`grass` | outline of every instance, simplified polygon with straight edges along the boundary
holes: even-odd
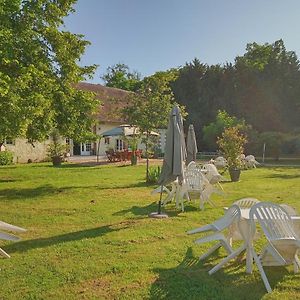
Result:
[[[149,192],[155,187],[144,185],[145,166],[136,167],[111,165],[88,167],[72,165],[65,165],[60,168],[54,168],[47,164],[33,164],[0,167],[0,220],[27,228],[28,232],[20,234],[22,241],[14,243],[1,241],[1,247],[11,255],[11,259],[0,258],[0,299],[258,299],[299,299],[299,274],[293,275],[292,267],[286,268],[279,267],[265,268],[273,290],[272,294],[267,294],[257,269],[250,275],[245,273],[245,265],[232,262],[211,277],[206,272],[226,255],[223,249],[202,263],[197,259],[210,245],[195,245],[193,241],[195,237],[185,235],[187,230],[209,223],[223,214],[222,206],[228,206],[237,199],[248,196],[279,203],[287,203],[295,207],[300,211],[300,169],[291,167],[261,168],[242,172],[240,182],[222,184],[226,193],[224,197],[216,195],[212,198],[219,207],[213,208],[207,205],[204,211],[199,211],[197,202],[187,203],[185,213],[177,211],[172,203],[165,208],[170,217],[164,220],[149,219],[148,214],[156,210],[158,195],[152,197]],[[262,245],[261,241],[256,244],[259,249]]]

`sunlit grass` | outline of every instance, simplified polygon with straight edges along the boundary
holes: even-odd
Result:
[[[299,299],[299,274],[294,275],[291,268],[266,268],[267,274],[274,290],[272,294],[267,295],[257,269],[251,275],[245,274],[245,265],[233,262],[212,276],[206,272],[226,254],[222,250],[204,262],[198,262],[198,256],[207,249],[210,245],[193,245],[194,237],[185,235],[187,230],[211,222],[223,214],[223,206],[227,206],[241,197],[251,196],[264,200],[293,205],[300,211],[300,168],[261,168],[242,172],[240,183],[224,183],[225,196],[212,197],[219,208],[213,208],[207,205],[204,211],[200,211],[198,202],[187,203],[185,213],[178,212],[172,203],[165,208],[170,217],[164,220],[149,219],[148,214],[156,210],[158,195],[152,197],[149,192],[154,188],[144,184],[145,166],[136,167],[111,165],[90,167],[67,165],[60,168],[54,168],[48,164],[0,167],[0,220],[27,228],[28,232],[21,234],[23,241],[15,243],[1,241],[1,247],[11,255],[11,259],[0,258],[0,299],[212,299]],[[257,242],[257,247],[261,248],[262,242]]]

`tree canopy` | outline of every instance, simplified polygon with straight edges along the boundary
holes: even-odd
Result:
[[[130,71],[128,65],[120,63],[108,67],[105,74],[101,77],[104,81],[105,85],[109,87],[113,87],[123,89],[129,91],[135,91],[139,88],[141,77],[139,73],[135,71]]]
[[[75,89],[76,83],[85,79],[93,74],[95,66],[79,66],[78,62],[89,42],[84,40],[82,35],[72,33],[62,30],[63,18],[72,12],[75,0],[0,0],[0,143],[6,138],[25,137],[32,141],[45,139],[55,127],[61,135],[79,140],[86,138],[91,130],[92,122],[92,114],[98,103],[91,94]]]
[[[147,182],[149,175],[148,148],[150,137],[150,132],[154,130],[164,128],[167,126],[168,116],[175,102],[172,91],[171,92],[170,82],[174,81],[177,75],[177,70],[167,72],[158,72],[149,77],[145,77],[142,81],[140,87],[136,92],[129,95],[127,104],[122,111],[123,116],[130,125],[137,126],[145,136],[144,141],[146,145],[147,166],[146,171]]]
[[[278,40],[274,43],[260,45],[256,43],[247,44],[245,55],[236,57],[235,62],[222,65],[207,66],[196,59],[180,68],[178,78],[172,83],[172,89],[176,101],[185,106],[188,113],[187,123],[193,123],[201,150],[209,150],[211,145],[203,141],[202,128],[210,123],[215,119],[218,110],[224,110],[239,119],[243,118],[249,124],[258,132],[273,131],[290,132],[300,127],[300,76],[299,61],[294,51],[287,51],[282,40]]]

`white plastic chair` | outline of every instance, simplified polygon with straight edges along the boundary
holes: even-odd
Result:
[[[224,181],[225,179],[218,171],[215,165],[213,164],[205,164],[201,167],[205,170],[206,170],[206,174],[205,175],[208,180],[210,184],[214,185],[215,184],[219,185],[219,186],[223,192],[223,189],[220,183],[220,181]]]
[[[253,155],[249,155],[244,158],[245,167],[248,168],[256,168],[256,165],[260,165],[259,164],[258,160],[257,162],[254,156]]]
[[[202,227],[191,230],[186,233],[193,234],[202,232],[213,231],[214,233],[199,239],[195,240],[195,243],[200,244],[208,242],[217,241],[218,243],[210,248],[206,253],[199,257],[201,261],[210,255],[219,248],[223,246],[228,253],[228,254],[232,254],[233,250],[227,239],[222,232],[225,229],[239,220],[240,216],[240,208],[236,205],[232,205],[226,212],[224,216],[213,223],[206,225]]]
[[[186,170],[191,170],[198,169],[199,168],[195,161],[191,161],[186,167]]]
[[[286,204],[280,204],[281,207],[285,209],[285,210],[289,215],[290,216],[297,216],[298,214],[295,208]]]
[[[218,157],[213,160],[213,164],[218,168],[223,168],[227,167],[227,161],[224,157],[220,156]]]
[[[267,245],[262,252],[262,254],[258,257],[253,247],[252,252],[256,264],[261,274],[265,286],[268,292],[272,291],[266,275],[262,266],[281,266],[293,264],[295,273],[299,271],[300,263],[297,252],[300,248],[300,241],[293,229],[293,226],[291,218],[287,212],[279,205],[268,202],[260,202],[253,206],[250,211],[250,218],[252,221],[252,227],[255,231],[255,224],[254,220],[256,219],[260,225],[268,241]]]
[[[204,208],[204,204],[208,202],[209,203],[213,206],[215,207],[214,203],[211,201],[210,197],[212,193],[219,193],[219,191],[218,190],[214,188],[214,186],[210,184],[208,180],[203,174],[199,167],[194,169],[188,169],[184,172],[184,176],[180,194],[180,199],[184,199],[185,194],[190,201],[190,196],[189,194],[193,192],[199,193],[200,207],[201,210],[205,209]]]

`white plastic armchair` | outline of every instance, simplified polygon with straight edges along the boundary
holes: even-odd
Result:
[[[298,214],[295,208],[289,205],[285,204],[280,204],[281,207],[285,209],[284,210],[290,215],[288,216],[297,216]]]
[[[218,171],[215,165],[213,164],[205,164],[201,167],[205,170],[206,170],[206,174],[205,175],[208,180],[210,184],[218,184],[221,189],[223,190],[222,185],[221,187],[220,181],[224,181],[225,179]]]
[[[215,158],[213,162],[216,167],[219,168],[223,168],[227,167],[227,161],[224,157],[220,156],[216,158]]]
[[[206,225],[202,227],[191,230],[186,233],[192,234],[210,231],[215,232],[211,234],[199,239],[195,240],[195,243],[199,244],[216,241],[218,243],[213,246],[204,254],[200,257],[200,261],[206,258],[219,248],[223,246],[228,253],[228,254],[232,254],[233,250],[227,239],[222,232],[225,229],[239,220],[240,216],[240,210],[237,205],[233,205],[228,209],[223,217],[215,221],[214,223]]]
[[[260,165],[259,164],[258,160],[257,162],[254,156],[253,155],[249,155],[244,158],[245,167],[248,168],[256,168],[256,165]]]
[[[199,169],[199,168],[195,161],[191,161],[186,167],[186,170],[190,170]]]
[[[268,241],[267,245],[262,252],[262,254],[258,257],[254,249],[252,247],[252,253],[256,264],[259,270],[265,286],[268,292],[272,291],[269,282],[262,266],[280,266],[293,264],[295,273],[300,269],[300,262],[297,253],[300,248],[300,241],[293,229],[293,226],[291,218],[288,213],[279,205],[268,202],[260,202],[253,206],[250,211],[250,218],[252,221],[252,226],[255,230],[255,225],[254,220],[256,219],[260,225]]]

